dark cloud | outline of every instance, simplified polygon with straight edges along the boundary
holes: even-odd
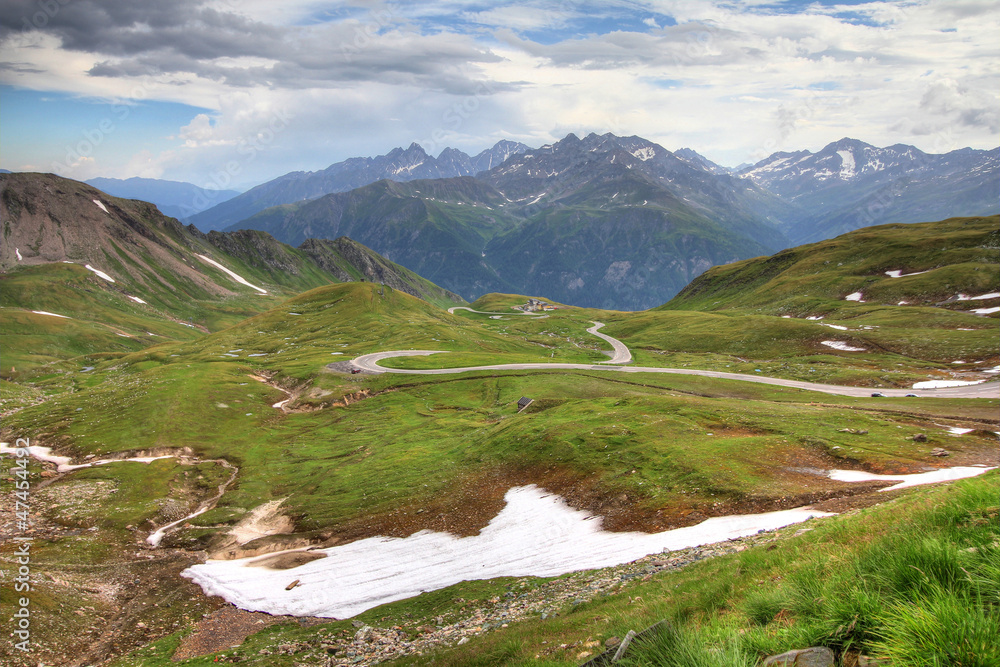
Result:
[[[15,0],[0,4],[0,42],[18,33],[36,29],[59,38],[63,49],[108,57],[89,70],[93,77],[135,77],[165,74],[189,74],[238,87],[260,86],[295,89],[338,86],[361,81],[373,81],[395,85],[409,85],[456,94],[478,94],[482,86],[476,64],[498,61],[498,57],[466,36],[444,33],[425,35],[397,30],[385,22],[342,22],[310,27],[289,27],[264,24],[234,13],[221,12],[203,6],[202,0],[48,0],[49,11],[41,11],[39,1]],[[234,64],[233,59],[261,59],[269,64]],[[493,92],[512,88],[508,85],[493,84]]]
[[[19,74],[40,74],[45,71],[34,67],[27,63],[6,61],[4,62],[0,62],[0,72],[11,72]]]

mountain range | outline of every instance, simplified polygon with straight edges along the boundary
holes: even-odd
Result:
[[[293,245],[309,237],[349,236],[470,300],[485,292],[545,293],[562,302],[603,308],[644,309],[665,302],[708,266],[740,260],[882,222],[916,222],[960,215],[985,215],[999,211],[998,151],[964,150],[933,156],[911,147],[897,146],[882,149],[848,138],[817,152],[780,153],[738,171],[719,166],[689,148],[673,152],[643,138],[592,134],[581,139],[572,134],[560,141],[537,149],[517,148],[498,166],[471,176],[408,180],[388,179],[350,190],[268,208],[228,228],[260,228]],[[395,169],[414,160],[424,166],[423,151],[415,146],[393,152]]]
[[[351,158],[314,172],[292,172],[253,188],[198,215],[193,215],[189,221],[204,231],[223,229],[269,207],[316,198],[326,194],[351,190],[384,179],[402,182],[418,179],[443,178],[474,175],[499,165],[512,155],[528,150],[526,145],[502,139],[492,147],[472,156],[453,148],[445,148],[437,158],[428,155],[422,147],[413,142],[408,149],[397,148],[382,156]]]
[[[449,147],[433,158],[416,144],[373,158],[351,158],[317,172],[292,172],[187,218],[203,231],[252,229],[266,231],[280,241],[296,246],[311,238],[330,239],[347,236],[470,301],[487,292],[546,294],[562,303],[637,311],[664,303],[708,267],[766,254],[800,243],[817,241],[862,227],[889,222],[910,223],[956,216],[990,215],[1000,211],[1000,150],[963,149],[936,156],[902,144],[880,148],[847,137],[818,151],[781,152],[736,170],[722,167],[687,147],[673,152],[643,138],[591,134],[581,139],[572,133],[560,141],[536,149],[505,140],[473,157]],[[141,178],[109,183],[113,187],[154,188]]]
[[[641,309],[663,303],[709,266],[763,254],[788,243],[774,225],[790,207],[749,180],[702,170],[642,138],[592,134],[582,139],[571,134],[559,142],[513,154],[500,165],[474,176],[396,182],[384,180],[353,190],[268,209],[228,229],[248,228],[263,230],[292,245],[312,236],[319,238],[347,235],[469,300],[485,292],[544,293],[561,302],[606,308]]]
[[[943,154],[928,154],[912,146],[897,144],[882,149],[854,139],[844,138],[817,151],[780,152],[738,172],[741,177],[749,179],[793,205],[796,213],[782,221],[779,227],[795,244],[827,239],[858,228],[884,223],[908,223],[962,216],[991,215],[1000,211],[1000,149],[984,150],[962,149]]]
[[[183,221],[195,214],[228,200],[241,193],[234,190],[212,190],[198,187],[190,183],[158,179],[133,177],[126,179],[104,178],[93,178],[84,182],[115,197],[143,200],[154,204],[163,213]]]

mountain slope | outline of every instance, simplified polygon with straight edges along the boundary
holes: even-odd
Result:
[[[754,309],[775,314],[807,309],[821,303],[844,303],[845,297],[859,292],[864,303],[908,306],[943,305],[963,311],[1000,304],[1000,295],[985,300],[970,297],[1000,293],[1000,216],[975,218],[955,218],[936,222],[884,225],[861,229],[832,239],[784,250],[774,255],[712,268],[697,278],[673,299],[658,310],[699,310]]]
[[[641,138],[591,134],[582,140],[571,134],[558,143],[512,155],[498,167],[472,178],[420,180],[403,183],[383,181],[345,193],[327,195],[311,202],[272,208],[230,228],[263,229],[289,244],[311,236],[332,238],[346,233],[387,257],[470,299],[486,292],[543,293],[555,300],[585,306],[636,310],[662,303],[708,266],[765,253],[788,243],[770,222],[789,212],[785,204],[747,180],[706,172]]]
[[[857,140],[844,138],[825,147],[815,154],[805,151],[776,153],[741,171],[740,175],[775,193],[800,210],[780,226],[794,243],[817,241],[870,225],[896,222],[907,223],[961,216],[992,215],[1000,210],[1000,149],[984,150],[962,149],[939,155],[925,153],[912,146],[900,145],[878,148]]]
[[[127,179],[101,178],[88,179],[86,183],[112,196],[131,199],[137,199],[155,204],[163,214],[183,220],[206,209],[226,201],[240,193],[234,190],[211,190],[198,187],[190,183],[156,179],[134,177]]]
[[[386,179],[403,182],[418,179],[443,178],[474,175],[501,163],[510,156],[527,149],[524,144],[503,140],[473,157],[457,149],[447,148],[436,158],[429,155],[415,142],[406,149],[397,148],[384,155],[371,158],[351,158],[315,172],[292,172],[256,187],[191,218],[191,222],[204,231],[224,229],[267,208],[316,198],[329,193],[344,192]]]
[[[5,309],[5,334],[22,338],[5,338],[4,372],[12,365],[24,367],[86,351],[129,351],[166,339],[185,339],[233,324],[302,291],[333,282],[356,280],[378,281],[446,307],[462,300],[351,240],[309,241],[295,249],[262,232],[202,233],[161,214],[151,203],[110,197],[88,185],[50,174],[9,174],[0,177],[0,213],[4,221],[0,267],[3,271],[0,303]],[[32,350],[40,345],[38,336],[45,336],[47,352],[40,356]],[[25,347],[19,351],[11,340],[21,340]]]

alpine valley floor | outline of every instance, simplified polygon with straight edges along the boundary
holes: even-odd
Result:
[[[998,407],[996,312],[998,273],[986,221],[941,226],[948,238],[969,240],[953,264],[929,269],[922,260],[867,267],[862,241],[813,246],[812,253],[861,253],[831,275],[807,271],[799,254],[780,263],[722,266],[662,309],[632,313],[574,308],[549,301],[539,314],[523,315],[528,296],[493,294],[454,312],[380,284],[353,282],[313,288],[227,327],[139,349],[61,356],[5,378],[3,441],[29,437],[36,454],[24,463],[31,480],[28,531],[18,532],[14,485],[4,485],[1,554],[8,572],[17,535],[32,537],[32,664],[199,665],[224,660],[258,665],[367,664],[390,657],[406,664],[579,664],[611,639],[669,617],[679,634],[656,641],[718,649],[730,664],[751,664],[764,655],[815,644],[829,645],[843,659],[859,652],[893,658],[893,664],[924,664],[943,641],[966,642],[987,665],[998,621],[996,504]],[[409,582],[374,608],[297,603],[339,572],[322,573],[345,550],[360,553],[358,562]],[[181,575],[244,568],[247,558],[263,566],[254,579],[283,616],[234,610]],[[801,527],[781,519],[718,533],[740,515],[803,517],[817,517]],[[462,566],[460,583],[438,576],[458,546],[480,556]],[[887,488],[948,470],[977,475],[951,484]],[[499,568],[505,549],[519,550],[531,567]],[[67,279],[97,290],[107,280],[66,270]],[[35,313],[23,321],[55,328],[62,319]],[[419,541],[431,561],[417,562],[409,540]],[[556,557],[543,549],[566,549],[565,534],[580,548]],[[18,299],[37,294],[26,271]],[[675,543],[670,537],[701,530],[704,537]],[[517,541],[504,538],[503,526],[523,531]],[[600,560],[610,550],[635,563]],[[4,664],[28,664],[22,655],[8,654]],[[920,382],[965,384],[924,390]],[[478,581],[468,570],[478,566],[490,578]],[[0,613],[10,618],[14,603],[4,599]],[[912,224],[911,239],[929,229]]]

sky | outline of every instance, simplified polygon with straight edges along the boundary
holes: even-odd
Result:
[[[903,142],[935,154],[965,147],[985,149],[1000,145],[1000,5],[993,0],[804,1],[756,0],[464,1],[403,2],[296,0],[5,0],[0,5],[0,169],[53,172],[74,179],[146,177],[190,182],[203,187],[243,189],[294,170],[317,170],[349,157],[378,155],[415,141],[433,156],[450,146],[474,154],[505,138],[540,147],[573,132],[643,136],[671,150],[688,147],[725,166],[753,163],[779,150],[814,150],[846,136],[882,147]]]

